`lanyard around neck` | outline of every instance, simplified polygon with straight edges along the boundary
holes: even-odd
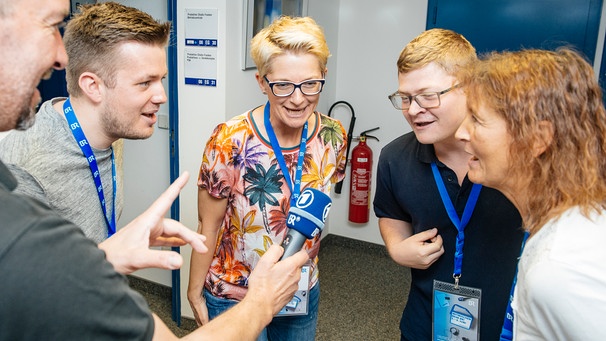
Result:
[[[86,158],[93,177],[102,209],[108,229],[108,237],[114,234],[116,230],[115,208],[116,194],[116,173],[113,149],[111,151],[112,173],[113,190],[112,211],[112,215],[108,217],[101,178],[101,174],[98,168],[96,158],[80,125],[73,109],[69,97],[63,105],[63,110],[71,131],[83,154]]]
[[[514,293],[517,282],[517,275],[519,263],[516,267],[516,272],[513,280],[507,307],[503,325],[502,330],[499,341],[509,341],[513,340],[513,324],[514,316],[513,312],[512,303]],[[524,247],[529,236],[529,232],[525,231],[522,242],[520,254],[520,257],[524,249]]]
[[[469,221],[475,208],[480,192],[482,185],[478,184],[473,185],[464,209],[463,215],[460,219],[449,196],[437,166],[435,162],[431,162],[431,166],[435,181],[437,185],[442,201],[450,219],[458,231],[456,239],[456,243],[453,278],[455,279],[455,287],[458,287],[459,279],[461,277],[463,254],[464,239],[465,237],[464,232],[465,228]]]
[[[270,104],[268,100],[265,106],[264,113],[264,121],[266,130],[273,150],[284,177],[291,191],[291,206],[295,203],[300,193],[300,189],[303,165],[304,163],[304,156],[306,147],[308,126],[307,122],[304,123],[300,144],[294,182],[291,179],[289,170],[287,166],[280,146],[270,121]]]

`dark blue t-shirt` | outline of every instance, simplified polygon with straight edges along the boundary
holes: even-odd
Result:
[[[387,218],[405,221],[411,224],[415,234],[436,227],[444,242],[444,254],[426,270],[411,269],[412,282],[408,300],[401,319],[400,328],[404,338],[410,340],[432,340],[432,301],[433,279],[453,283],[455,242],[457,230],[448,217],[435,182],[430,164],[435,161],[457,213],[461,217],[473,184],[466,177],[460,187],[455,172],[437,160],[433,146],[420,144],[413,133],[408,133],[391,142],[382,149],[379,160],[376,191],[373,204],[377,218]],[[521,217],[511,202],[499,192],[483,186],[472,216],[465,230],[464,253],[460,285],[482,289],[480,313],[480,340],[498,340],[502,325],[523,236]]]

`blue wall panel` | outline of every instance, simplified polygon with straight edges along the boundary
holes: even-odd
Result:
[[[571,45],[584,54],[592,62],[595,56],[602,0],[486,0],[482,1],[474,0],[429,0],[428,7],[427,28],[441,27],[451,29],[462,34],[475,46],[479,53],[494,50],[518,50],[524,48],[554,49],[563,45]]]

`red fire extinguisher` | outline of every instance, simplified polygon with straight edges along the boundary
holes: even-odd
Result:
[[[349,221],[356,223],[365,223],[369,221],[370,197],[372,170],[372,151],[366,143],[367,138],[379,139],[374,136],[367,135],[366,133],[379,129],[377,126],[376,128],[365,131],[360,134],[359,140],[359,144],[352,150],[351,163],[350,192],[349,209]]]

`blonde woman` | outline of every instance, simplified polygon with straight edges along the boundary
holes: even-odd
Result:
[[[248,277],[260,258],[272,244],[280,244],[287,233],[286,216],[293,201],[303,189],[311,187],[329,194],[333,183],[340,181],[344,176],[346,141],[346,133],[341,123],[316,111],[327,71],[326,64],[330,54],[322,29],[310,18],[281,17],[258,33],[251,41],[251,53],[258,69],[255,76],[261,91],[267,95],[267,102],[218,126],[206,144],[199,176],[199,232],[204,234],[212,244],[207,246],[215,252],[207,255],[193,254],[191,261],[188,297],[198,323],[204,324],[242,299],[246,293]],[[314,340],[317,321],[319,286],[317,265],[320,235],[306,242],[304,248],[312,259],[308,298],[309,302],[308,313],[304,315],[275,317],[257,340]]]

